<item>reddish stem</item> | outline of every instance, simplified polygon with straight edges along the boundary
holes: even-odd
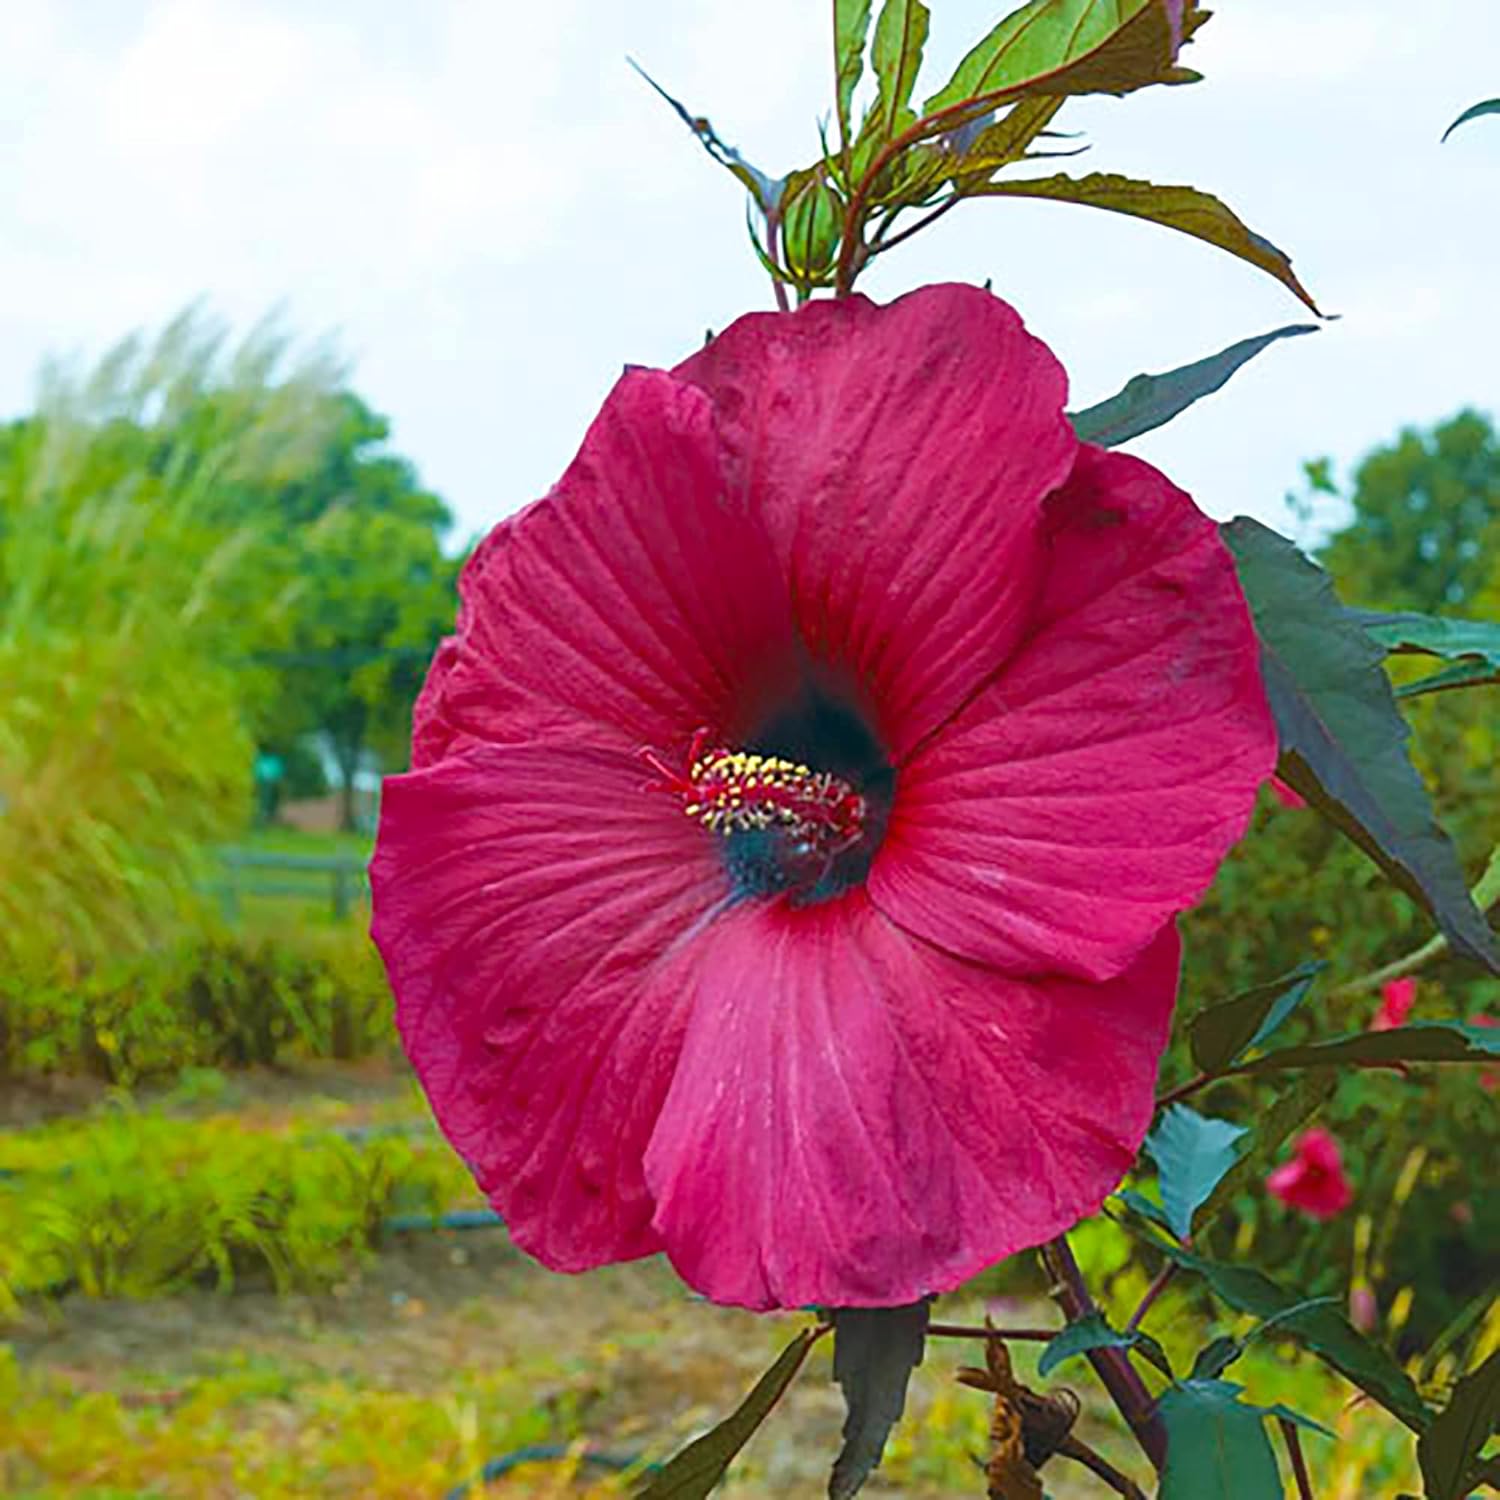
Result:
[[[1122,1348],[1101,1348],[1088,1351],[1086,1356],[1149,1460],[1159,1472],[1165,1465],[1167,1443],[1166,1430],[1146,1385]],[[1064,1234],[1042,1247],[1043,1261],[1054,1282],[1053,1295],[1071,1324],[1099,1311]]]
[[[1058,1330],[990,1328],[975,1326],[940,1324],[931,1324],[927,1330],[929,1336],[978,1339],[985,1340],[996,1337],[1006,1340],[1042,1342],[1050,1342],[1056,1335]]]
[[[1296,1424],[1284,1417],[1278,1419],[1281,1432],[1288,1454],[1297,1485],[1299,1500],[1314,1500],[1312,1485]]]
[[[1126,1332],[1134,1332],[1140,1325],[1146,1314],[1173,1277],[1177,1268],[1176,1262],[1168,1261],[1148,1288],[1126,1326]]]

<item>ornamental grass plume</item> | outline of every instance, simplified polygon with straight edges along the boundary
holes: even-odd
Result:
[[[954,1287],[987,1265],[1058,1234],[1095,1209],[1131,1164],[1148,1124],[1179,971],[1175,915],[1199,897],[1245,824],[1277,754],[1248,612],[1216,526],[1146,462],[1079,443],[1064,414],[1065,373],[1008,306],[978,289],[944,284],[879,307],[858,296],[742,318],[674,371],[629,369],[605,401],[576,459],[549,495],[491,531],[464,569],[457,632],[440,647],[415,713],[413,771],[387,782],[373,873],[376,935],[396,992],[401,1033],[439,1121],[524,1249],[564,1272],[664,1251],[686,1281],[714,1300],[755,1308],[896,1305]]]
[[[1335,1139],[1326,1129],[1315,1127],[1303,1133],[1295,1143],[1292,1158],[1272,1171],[1266,1179],[1267,1190],[1285,1204],[1317,1220],[1330,1220],[1349,1207],[1354,1199],[1354,1189],[1343,1167],[1340,1149]]]

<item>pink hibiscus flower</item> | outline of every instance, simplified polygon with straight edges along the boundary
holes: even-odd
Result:
[[[1174,915],[1199,896],[1245,823],[1276,752],[1249,619],[1226,548],[1190,499],[1142,461],[1079,445],[1064,415],[1065,374],[1007,306],[972,288],[940,285],[880,308],[858,297],[743,318],[675,371],[628,370],[608,397],[577,458],[550,495],[492,531],[465,568],[457,633],[439,649],[416,712],[413,771],[387,782],[373,872],[376,936],[395,986],[401,1032],[439,1120],[524,1249],[568,1272],[664,1250],[685,1279],[714,1300],[753,1307],[899,1304],[944,1289],[1093,1212],[1130,1165],[1148,1122],[1179,969]]]
[[[1292,1159],[1275,1168],[1265,1180],[1268,1191],[1283,1202],[1317,1220],[1331,1219],[1349,1207],[1354,1197],[1353,1187],[1343,1168],[1339,1147],[1332,1135],[1320,1126],[1303,1133],[1296,1142]]]
[[[1381,991],[1381,1004],[1369,1027],[1373,1031],[1384,1031],[1404,1026],[1414,1006],[1417,993],[1417,980],[1411,976],[1390,981],[1383,985]]]

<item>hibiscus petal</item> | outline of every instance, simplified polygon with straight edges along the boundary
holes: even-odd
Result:
[[[1095,1209],[1128,1169],[1151,1118],[1157,1061],[1165,1041],[1177,976],[1178,941],[1169,926],[1128,973],[1105,985],[1010,979],[911,939],[857,892],[810,908],[744,905],[717,919],[673,967],[693,1012],[679,1064],[646,1156],[647,1183],[658,1204],[654,1223],[683,1278],[717,1301],[753,1307],[894,1305],[953,1288],[985,1266],[1061,1232]]]
[[[701,725],[727,735],[743,728],[791,666],[791,629],[784,583],[761,525],[726,500],[711,407],[701,391],[661,371],[627,372],[611,392],[571,467],[549,495],[492,531],[463,571],[458,653],[445,666],[437,717],[469,736],[496,743],[524,743],[562,731],[581,743],[674,749]]]
[[[711,834],[682,816],[668,798],[642,790],[643,769],[618,752],[479,747],[385,783],[378,848],[371,867],[375,936],[392,978],[400,1031],[439,1122],[523,1247],[557,1270],[577,1270],[657,1250],[640,1164],[672,1071],[686,1020],[683,996],[652,981],[665,956],[725,897],[726,885]]]
[[[1276,738],[1259,675],[1255,637],[1229,555],[1211,522],[1154,468],[1127,456],[1084,448],[1069,484],[1048,503],[1052,559],[1033,635],[985,691],[900,773],[896,805],[869,880],[872,897],[893,919],[951,951],[1017,973],[1062,972],[1100,980],[1120,972],[1171,916],[1198,899],[1250,817],[1256,790],[1275,766]]]
[[[676,371],[713,396],[733,489],[764,518],[791,585],[799,631],[809,650],[872,712],[888,752],[899,759],[962,704],[1009,654],[1025,625],[1041,574],[1040,501],[1069,473],[1077,443],[1063,415],[1067,383],[1060,365],[1006,304],[970,286],[928,287],[881,308],[859,297],[810,304],[795,313],[744,316]]]

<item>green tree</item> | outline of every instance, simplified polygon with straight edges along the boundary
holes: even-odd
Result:
[[[328,749],[339,771],[343,825],[353,827],[355,775],[372,752],[387,769],[404,764],[411,709],[434,644],[453,622],[457,565],[441,548],[451,517],[440,499],[422,487],[411,464],[387,449],[388,423],[347,390],[334,397],[315,461],[290,484],[239,487],[228,499],[238,518],[259,517],[268,540],[262,579],[274,582],[274,607],[265,614],[255,656],[261,668],[253,718],[260,743],[287,749],[300,738],[315,734]]]
[[[1350,498],[1354,518],[1322,548],[1322,560],[1337,579],[1347,599],[1383,609],[1463,612],[1494,577],[1500,552],[1500,440],[1489,417],[1469,409],[1427,431],[1407,428],[1392,445],[1373,451],[1355,470]],[[1326,476],[1326,465],[1314,465],[1313,470]]]

